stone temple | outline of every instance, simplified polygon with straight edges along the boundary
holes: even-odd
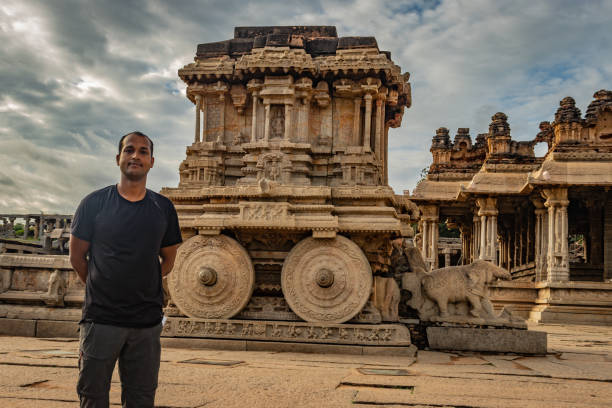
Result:
[[[612,324],[612,188],[612,92],[607,90],[596,91],[583,117],[573,98],[567,97],[561,100],[553,122],[540,122],[540,131],[529,141],[512,141],[507,115],[499,112],[492,116],[488,134],[479,134],[473,142],[467,128],[459,128],[452,142],[447,128],[439,128],[432,140],[431,151],[433,158],[427,177],[420,182],[409,197],[421,210],[418,241],[429,268],[438,268],[438,222],[444,222],[461,229],[462,263],[468,264],[478,259],[488,260],[511,272],[513,281],[495,286],[493,296],[500,304],[512,305],[515,310],[531,320],[554,323],[566,322]],[[538,143],[546,143],[547,151],[544,157],[535,157],[534,146]]]
[[[405,109],[412,103],[409,79],[372,37],[339,37],[334,26],[236,27],[233,39],[198,45],[195,59],[177,73],[187,86],[186,95],[194,107],[194,134],[185,137],[186,155],[178,167],[180,184],[161,190],[176,206],[184,241],[168,279],[165,336],[244,341],[268,347],[272,344],[321,344],[376,349],[399,354],[414,354],[414,345],[453,349],[546,353],[546,333],[526,330],[525,318],[537,321],[576,320],[586,316],[589,322],[608,324],[611,308],[609,275],[610,225],[610,92],[600,90],[583,120],[572,99],[565,98],[553,124],[544,123],[534,142],[513,142],[506,115],[494,114],[489,132],[472,142],[468,129],[461,129],[452,144],[446,128],[438,129],[431,149],[434,161],[427,176],[412,194],[397,195],[388,184],[388,129],[400,126]],[[65,255],[27,255],[13,253],[23,247],[10,244],[0,256],[0,331],[24,335],[74,334],[84,291]],[[444,221],[461,229],[460,255],[440,269],[438,226]],[[569,261],[568,239],[581,234],[586,251],[580,266]],[[535,158],[532,146],[540,140],[550,144],[546,158]],[[69,227],[69,219],[52,236],[64,237]]]

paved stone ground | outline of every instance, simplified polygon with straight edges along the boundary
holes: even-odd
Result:
[[[556,407],[612,407],[612,327],[545,325],[531,328],[549,332],[549,353],[545,356],[537,356],[419,351],[416,358],[406,357],[231,351],[165,348],[163,352],[159,386],[156,404],[161,407],[345,407],[356,405],[367,407]],[[0,407],[40,407],[59,408],[78,406],[75,390],[78,342],[71,339],[43,339],[0,336]],[[119,406],[120,386],[115,372],[111,392],[112,406]]]

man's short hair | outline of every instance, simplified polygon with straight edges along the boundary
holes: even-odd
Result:
[[[153,155],[153,147],[154,145],[151,139],[145,134],[139,131],[134,131],[126,134],[122,136],[119,142],[118,148],[118,152],[120,155],[122,150],[124,139],[131,135],[134,135],[146,138],[148,141],[150,145],[150,152],[152,157]]]

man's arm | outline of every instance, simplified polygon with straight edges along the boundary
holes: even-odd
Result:
[[[160,256],[162,260],[161,265],[161,272],[163,278],[170,273],[174,265],[175,260],[176,256],[177,250],[180,244],[176,244],[170,246],[164,247],[160,249]]]
[[[88,272],[88,262],[86,257],[90,247],[90,242],[81,239],[72,234],[69,243],[69,251],[70,261],[72,266],[83,283],[86,283]]]

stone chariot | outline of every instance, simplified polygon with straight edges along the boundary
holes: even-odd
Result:
[[[195,104],[195,136],[180,167],[180,186],[161,190],[176,206],[184,240],[167,283],[176,314],[202,320],[203,330],[231,333],[238,324],[249,334],[249,321],[268,321],[269,327],[255,324],[252,329],[263,335],[290,336],[302,327],[304,336],[316,326],[316,337],[324,337],[332,328],[344,323],[381,323],[374,299],[377,276],[389,279],[393,239],[412,236],[411,222],[416,220],[418,208],[402,196],[395,195],[388,183],[388,129],[400,126],[403,112],[412,103],[408,78],[390,58],[390,52],[380,51],[374,37],[338,37],[334,26],[309,26],[305,27],[238,27],[232,40],[198,45],[195,61],[179,70],[179,76],[187,85],[187,97]],[[337,339],[342,339],[342,326],[337,326]],[[275,322],[300,322],[287,327]]]

